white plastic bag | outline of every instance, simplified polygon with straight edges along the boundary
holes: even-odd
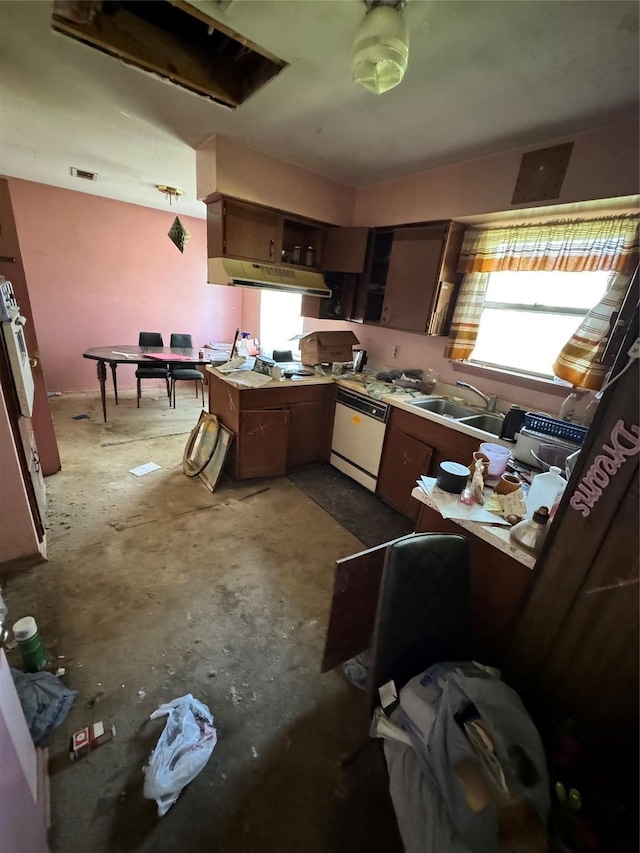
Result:
[[[144,796],[157,802],[159,816],[163,816],[177,800],[183,788],[201,772],[212,753],[217,741],[214,719],[208,708],[191,695],[191,693],[160,706],[148,719],[156,719],[164,715],[168,716],[165,727],[151,756],[148,764],[145,768]]]

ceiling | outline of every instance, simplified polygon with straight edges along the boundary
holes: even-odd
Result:
[[[630,118],[638,114],[638,3],[613,0],[410,0],[405,12],[410,32],[410,60],[405,79],[397,88],[378,97],[351,83],[349,66],[352,41],[365,9],[362,0],[234,0],[229,4],[194,0],[193,4],[291,65],[234,112],[50,30],[51,2],[8,0],[0,3],[0,167],[1,173],[156,207],[168,204],[154,186],[165,183],[185,189],[179,211],[203,216],[203,206],[195,198],[195,148],[216,133],[236,138],[260,151],[356,186],[383,180]],[[96,184],[71,177],[70,166],[98,172]]]

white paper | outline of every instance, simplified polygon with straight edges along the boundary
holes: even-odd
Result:
[[[459,496],[442,490],[436,486],[436,479],[422,476],[418,484],[430,497],[443,518],[458,519],[482,523],[490,523],[510,526],[506,520],[500,516],[490,512],[476,504],[469,506],[461,502]]]
[[[138,477],[161,468],[162,467],[153,462],[149,462],[132,469],[129,469],[129,473],[131,473]]]
[[[259,388],[271,382],[272,380],[271,376],[254,372],[249,370],[237,370],[225,374],[225,377],[228,381],[237,385],[253,388]]]
[[[244,356],[237,355],[225,363],[216,367],[219,372],[226,374],[235,371],[245,363],[246,359]]]

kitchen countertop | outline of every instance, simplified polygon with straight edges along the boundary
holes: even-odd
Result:
[[[256,389],[242,385],[234,381],[233,376],[222,373],[214,367],[207,366],[207,371],[231,385],[240,389],[249,391],[254,390],[264,390],[288,388],[295,386],[302,386],[328,384],[332,384],[335,380],[331,377],[325,377],[317,375],[311,376],[302,376],[279,380],[274,379]]]
[[[509,528],[502,526],[495,526],[459,519],[449,519],[454,523],[506,554],[529,569],[534,569],[536,558],[511,543],[509,536]],[[437,506],[422,489],[417,486],[411,492],[412,497],[438,512]]]
[[[510,448],[511,444],[471,425],[460,423],[450,418],[415,407],[410,402],[415,398],[407,394],[390,394],[381,397],[381,401],[401,409],[413,415],[447,427],[477,439],[481,442],[493,442]],[[335,383],[340,386],[361,394],[368,396],[363,378],[354,378],[343,376],[325,376],[316,375],[293,377],[289,379],[275,380],[260,386],[260,390]],[[215,376],[242,390],[255,390],[235,382],[231,375],[222,373],[213,366],[209,365],[206,369]],[[481,408],[477,408],[480,415],[485,411]],[[373,380],[373,376],[367,378]]]

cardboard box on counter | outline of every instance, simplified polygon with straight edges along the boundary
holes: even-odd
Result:
[[[301,361],[305,364],[316,364],[338,362],[349,362],[353,360],[352,347],[360,343],[352,331],[319,331],[310,333],[300,338]]]

